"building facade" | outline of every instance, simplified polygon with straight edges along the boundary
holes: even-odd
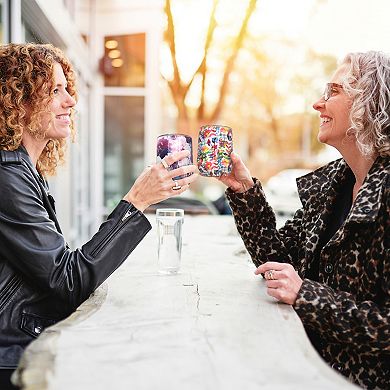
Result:
[[[161,0],[0,0],[1,23],[0,28],[0,43],[27,42],[51,43],[63,50],[74,65],[78,75],[78,88],[79,98],[76,115],[78,132],[76,143],[69,145],[66,165],[59,170],[58,177],[50,179],[51,190],[56,199],[58,214],[65,235],[72,247],[80,246],[95,232],[104,217],[124,195],[144,168],[155,159],[155,139],[161,124],[159,56],[163,32],[163,5]]]

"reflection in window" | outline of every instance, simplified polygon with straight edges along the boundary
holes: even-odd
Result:
[[[125,195],[144,168],[144,97],[124,96],[105,96],[105,146],[104,167],[105,205],[108,209],[112,209],[121,198]]]
[[[138,87],[145,87],[145,33],[115,36],[105,36],[105,53],[101,63],[101,68],[104,75],[105,82],[105,86]]]

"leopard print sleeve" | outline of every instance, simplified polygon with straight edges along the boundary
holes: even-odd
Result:
[[[370,352],[390,353],[390,304],[388,299],[383,307],[372,301],[356,302],[351,294],[341,291],[336,291],[326,285],[305,278],[295,303],[294,308],[305,326],[319,332],[323,338],[329,342],[364,346]],[[382,285],[387,287],[386,296],[390,296],[389,250],[387,250],[386,271]]]
[[[289,262],[294,266],[298,265],[298,258],[297,254],[299,246],[299,241],[302,211],[298,210],[293,219],[287,222],[285,226],[278,231],[276,228],[276,220],[275,215],[271,207],[267,202],[260,181],[254,177],[254,186],[244,193],[234,193],[229,187],[226,191],[226,195],[233,212],[237,228],[252,259],[256,266],[268,261]]]

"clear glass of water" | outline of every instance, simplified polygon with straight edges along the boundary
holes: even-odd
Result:
[[[158,238],[158,272],[164,274],[174,274],[178,272],[180,268],[182,241],[182,226],[184,222],[184,210],[182,209],[165,208],[165,209],[156,209],[157,232]]]

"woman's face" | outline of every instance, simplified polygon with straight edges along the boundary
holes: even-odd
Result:
[[[325,101],[324,96],[319,100],[313,104],[313,108],[319,112],[321,121],[318,136],[319,142],[333,146],[341,152],[343,148],[348,147],[348,142],[346,142],[346,133],[350,125],[350,121],[349,117],[352,101],[345,93],[341,87],[334,86],[330,91],[331,92],[327,101]],[[347,65],[343,63],[336,71],[331,79],[331,83],[340,84],[348,69]]]
[[[43,129],[48,129],[46,132],[46,139],[57,139],[66,138],[71,134],[70,123],[71,125],[70,116],[71,109],[76,104],[75,100],[71,97],[67,91],[67,82],[62,68],[60,64],[56,63],[54,66],[54,78],[55,82],[52,88],[51,92],[53,96],[53,100],[51,102],[49,107],[51,112],[50,114],[44,114],[41,123]]]

